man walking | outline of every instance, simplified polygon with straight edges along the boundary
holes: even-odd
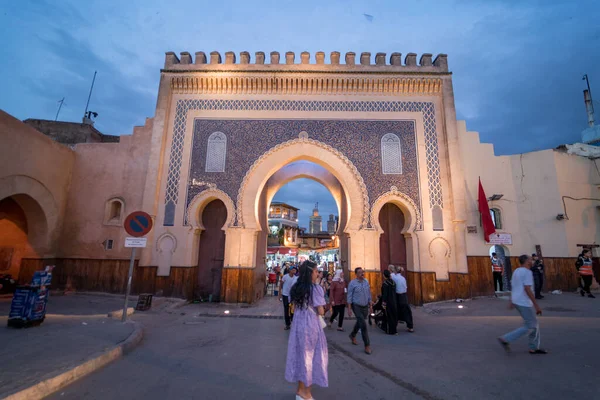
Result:
[[[493,279],[494,291],[496,291],[498,286],[498,289],[501,293],[503,290],[502,267],[496,253],[494,252],[493,251],[491,261],[492,265]]]
[[[544,279],[544,266],[543,262],[535,252],[532,256],[533,261],[533,265],[531,269],[533,275],[535,290],[535,299],[542,299],[545,297],[541,293],[543,285]]]
[[[372,301],[369,283],[364,277],[364,270],[360,267],[355,269],[356,278],[350,282],[348,287],[347,304],[350,317],[352,310],[356,317],[356,323],[350,335],[350,337],[352,344],[357,345],[356,336],[360,328],[362,337],[365,347],[365,354],[371,354],[370,342],[367,329],[367,319],[370,311],[372,313]]]
[[[512,276],[512,288],[509,309],[516,308],[524,321],[524,325],[517,329],[502,336],[498,340],[507,353],[510,351],[510,343],[529,333],[529,354],[547,354],[547,351],[540,348],[540,337],[539,324],[535,315],[543,315],[536,301],[532,290],[533,282],[533,276],[531,270],[532,262],[532,258],[527,255],[521,255],[519,258],[520,267],[515,270]]]
[[[284,330],[290,330],[291,320],[293,319],[293,315],[290,314],[289,299],[290,292],[291,288],[296,282],[298,278],[296,275],[296,266],[292,266],[288,269],[288,273],[281,278],[280,285],[280,290],[279,301],[283,300],[285,326]]]
[[[398,320],[406,323],[408,332],[414,332],[413,324],[412,311],[409,304],[407,294],[407,283],[402,274],[403,268],[399,266],[395,267],[391,264],[388,268],[392,274],[392,278],[396,285],[396,295],[398,310]]]

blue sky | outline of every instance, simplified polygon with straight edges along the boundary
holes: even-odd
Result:
[[[99,113],[96,127],[106,134],[131,134],[133,125],[142,125],[145,118],[154,114],[159,75],[166,51],[251,51],[311,51],[387,52],[448,53],[453,78],[458,119],[466,119],[469,130],[479,131],[483,141],[495,144],[496,154],[510,154],[554,147],[559,144],[577,141],[586,123],[582,92],[584,85],[582,74],[589,73],[596,96],[596,109],[600,109],[600,3],[596,0],[320,0],[212,1],[184,0],[158,1],[72,0],[48,1],[3,1],[0,7],[0,48],[4,57],[0,67],[0,108],[21,119],[34,118],[54,119],[60,98],[66,97],[60,120],[81,121],[94,69],[99,71],[90,109]],[[373,15],[372,22],[364,17],[364,13]]]
[[[322,217],[322,229],[327,230],[327,222],[330,214],[338,215],[338,210],[333,197],[327,188],[319,183],[305,178],[301,178],[292,181],[281,187],[279,191],[274,195],[273,201],[280,201],[285,202],[300,209],[298,217],[300,227],[309,228],[308,219],[316,202],[319,202],[319,213]],[[303,194],[300,197],[299,193]]]

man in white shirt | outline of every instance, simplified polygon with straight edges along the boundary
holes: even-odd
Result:
[[[293,317],[290,313],[289,307],[290,301],[289,302],[290,291],[292,287],[296,282],[298,278],[295,274],[296,274],[296,266],[292,266],[288,269],[288,273],[281,278],[280,283],[279,300],[282,301],[283,299],[284,312],[285,326],[284,330],[289,330]]]
[[[516,269],[512,275],[511,284],[512,288],[509,309],[516,308],[524,321],[524,325],[517,329],[504,335],[498,339],[503,348],[508,352],[510,351],[510,343],[518,339],[526,334],[529,334],[529,354],[547,354],[547,351],[540,348],[540,339],[539,324],[535,315],[542,315],[542,312],[536,301],[533,291],[533,275],[531,271],[532,259],[529,255],[521,255],[519,258],[520,267]]]
[[[403,268],[398,266],[389,265],[388,269],[390,270],[392,279],[396,285],[396,294],[398,314],[398,320],[406,323],[408,332],[414,332],[412,312],[407,295],[407,284],[406,279],[402,276]]]

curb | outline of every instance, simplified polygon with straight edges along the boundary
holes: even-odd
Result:
[[[4,400],[33,400],[41,399],[52,394],[97,370],[120,358],[131,351],[141,343],[144,334],[142,325],[133,321],[127,321],[134,325],[134,329],[127,339],[99,355],[57,376],[50,378],[18,392],[5,397]]]

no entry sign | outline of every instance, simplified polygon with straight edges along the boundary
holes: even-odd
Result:
[[[149,233],[152,228],[152,220],[149,214],[145,212],[141,211],[137,211],[128,215],[125,220],[124,227],[126,231],[130,236],[137,237],[141,237]]]

